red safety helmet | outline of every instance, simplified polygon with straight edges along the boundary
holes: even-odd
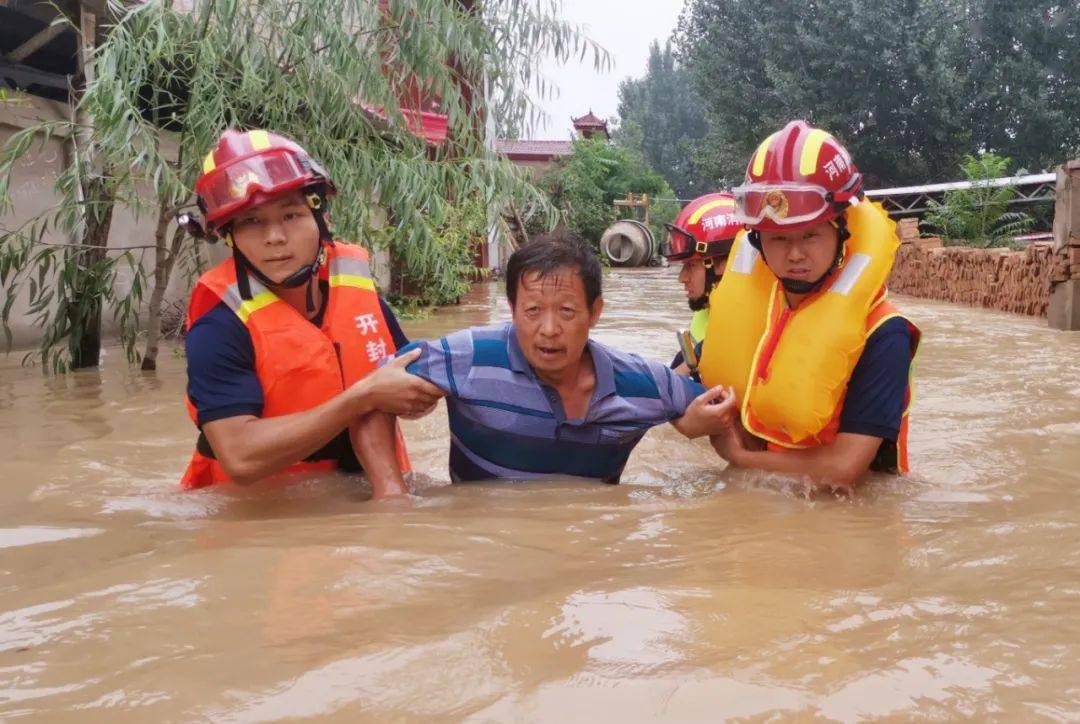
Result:
[[[704,259],[711,263],[714,259],[728,256],[736,236],[743,226],[735,216],[735,198],[729,193],[713,193],[701,196],[691,201],[680,211],[673,224],[664,224],[669,233],[666,241],[661,247],[660,252],[669,262],[696,259]]]
[[[300,146],[286,137],[263,130],[240,131],[229,129],[223,133],[215,149],[203,159],[203,172],[195,184],[195,190],[204,211],[207,228],[212,231],[245,209],[263,202],[272,196],[293,190],[316,187],[326,194],[334,194],[336,190],[323,168]]]
[[[857,203],[862,194],[862,178],[846,149],[828,132],[812,127],[803,120],[794,120],[762,141],[751,158],[746,171],[745,183],[733,190],[736,203],[736,214],[740,222],[757,231],[793,230],[836,218],[850,204]]]

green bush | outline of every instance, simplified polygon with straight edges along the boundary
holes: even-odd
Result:
[[[412,268],[407,257],[397,255],[390,239],[401,232],[396,226],[378,231],[378,243],[390,248],[396,274],[387,295],[393,305],[408,314],[410,310],[436,305],[457,303],[473,281],[477,272],[473,264],[473,254],[478,244],[486,243],[487,225],[487,212],[483,200],[475,196],[460,200],[450,207],[442,224],[432,230],[432,244],[423,269]]]
[[[621,216],[612,203],[630,193],[639,194],[646,193],[652,198],[671,199],[675,194],[665,180],[651,168],[642,155],[632,149],[612,144],[595,137],[591,139],[577,139],[574,143],[574,153],[557,164],[539,180],[538,185],[547,191],[553,204],[559,209],[563,223],[593,244],[598,245],[601,236],[608,226]],[[663,222],[670,222],[678,211],[678,204],[672,201],[661,201],[652,205],[650,213],[654,234],[661,234]],[[529,228],[531,234],[541,229]],[[629,215],[629,209],[621,215]]]
[[[960,167],[966,179],[974,183],[973,188],[949,191],[944,194],[943,202],[929,201],[929,210],[922,222],[922,226],[939,235],[945,244],[983,248],[1016,246],[1015,237],[1024,234],[1032,228],[1035,220],[1026,213],[1008,211],[1008,204],[1016,195],[1015,189],[1007,186],[995,187],[987,185],[987,180],[1009,176],[1010,159],[990,153],[983,153],[978,156],[967,155]]]

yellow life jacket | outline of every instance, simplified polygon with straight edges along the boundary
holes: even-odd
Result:
[[[807,448],[831,442],[851,374],[862,353],[868,336],[884,319],[877,318],[871,326],[867,322],[884,297],[884,288],[899,242],[894,223],[879,205],[864,201],[844,212],[851,236],[846,243],[844,261],[820,291],[805,299],[796,309],[789,309],[781,285],[743,233],[738,240],[723,277],[710,296],[710,317],[699,369],[702,381],[709,387],[720,384],[734,387],[740,400],[743,426],[754,435],[783,448]]]

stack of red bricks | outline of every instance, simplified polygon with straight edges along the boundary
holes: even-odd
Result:
[[[1021,251],[1006,249],[979,249],[964,247],[944,247],[940,238],[919,238],[917,219],[903,219],[898,224],[897,231],[902,240],[889,281],[890,291],[918,297],[956,302],[1009,312],[1038,316],[1046,316],[1051,275],[1055,272],[1055,257],[1049,244],[1033,244]]]

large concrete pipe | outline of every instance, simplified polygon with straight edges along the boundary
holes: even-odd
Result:
[[[626,219],[615,222],[602,235],[600,245],[601,250],[614,266],[635,267],[647,264],[654,254],[655,244],[651,230],[644,224],[635,220]]]

